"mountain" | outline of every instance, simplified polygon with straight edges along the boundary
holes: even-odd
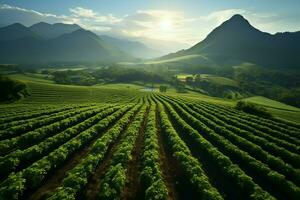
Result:
[[[205,39],[189,49],[185,50],[162,57],[162,59],[168,59],[182,56],[199,54],[210,60],[211,60],[219,65],[234,65],[246,62],[254,63],[262,66],[275,67],[283,67],[296,68],[300,63],[300,59],[299,55],[300,51],[300,32],[290,32],[271,34],[263,32],[255,28],[241,15],[235,15],[223,23],[212,31]]]
[[[164,53],[161,52],[150,48],[149,47],[142,43],[137,41],[132,41],[124,39],[120,39],[118,38],[112,37],[105,35],[101,35],[100,38],[107,43],[116,47],[123,51],[124,51],[138,58],[152,58],[160,56]]]
[[[7,41],[16,40],[21,38],[32,37],[38,38],[38,35],[37,35],[29,29],[23,25],[19,23],[15,23],[10,25],[9,25],[5,27],[0,28],[0,41]]]
[[[65,24],[61,23],[49,24],[44,22],[40,22],[29,27],[30,30],[43,38],[48,39],[55,38],[64,34],[70,33],[79,29],[81,29],[81,27],[79,25],[75,24]]]
[[[14,24],[0,29],[0,63],[27,63],[31,64],[46,63],[69,62],[82,62],[93,63],[97,62],[104,63],[124,61],[129,61],[133,60],[133,57],[113,46],[109,45],[98,36],[91,32],[83,29],[79,29],[69,33],[64,34],[54,38],[47,38],[41,37],[32,31],[31,29],[20,24]]]
[[[89,31],[83,29],[79,29],[69,34],[65,34],[57,38],[53,39],[49,41],[49,46],[51,54],[52,60],[56,59],[62,61],[79,61],[83,62],[88,61],[103,61],[108,62],[121,61],[126,60],[130,58],[129,54],[123,52],[117,48],[108,45],[100,38],[95,34]]]

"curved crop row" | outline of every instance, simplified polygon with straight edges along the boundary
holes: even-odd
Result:
[[[126,106],[109,116],[100,121],[99,123],[92,127],[86,130],[59,147],[48,155],[44,157],[27,168],[15,174],[13,173],[6,179],[0,184],[0,196],[6,199],[19,199],[22,195],[24,191],[30,189],[34,189],[41,185],[42,181],[47,177],[49,172],[55,169],[63,164],[74,153],[89,143],[92,139],[97,137],[100,133],[111,125],[133,106]]]
[[[254,121],[253,119],[250,115],[246,117],[241,114],[233,114],[229,112],[229,113],[225,111],[226,112],[221,112],[226,114],[227,113],[230,118],[234,119],[252,127],[256,129],[266,133],[274,137],[276,137],[280,139],[282,139],[289,142],[293,144],[300,145],[299,134],[298,134],[300,130],[298,129],[292,132],[294,134],[288,133],[284,132],[286,131],[279,130],[272,128],[271,123],[267,122],[263,123],[260,122],[264,120],[264,118],[262,118],[258,119],[258,117]],[[208,106],[210,105],[201,104],[204,106],[208,108],[209,109],[214,109],[212,105]],[[221,111],[217,109],[219,113]]]
[[[287,124],[289,124],[287,121],[286,123],[278,122],[278,119],[274,118],[270,119],[266,119],[255,115],[247,114],[243,112],[233,109],[229,109],[219,105],[214,105],[202,102],[201,104],[203,104],[212,108],[212,107],[217,109],[230,115],[234,115],[240,118],[240,119],[248,121],[258,125],[258,127],[264,126],[269,128],[271,130],[286,134],[287,135],[300,138],[299,134],[299,127],[295,126],[290,126]],[[296,124],[291,122],[289,123],[295,125]]]
[[[223,121],[219,120],[214,116],[208,114],[208,113],[198,110],[201,114],[198,113],[184,104],[175,100],[171,101],[169,100],[172,104],[176,106],[175,102],[183,108],[183,109],[203,123],[209,128],[230,141],[233,144],[237,145],[241,149],[247,152],[254,157],[269,165],[272,168],[285,175],[290,179],[294,181],[298,185],[300,182],[300,172],[297,172],[292,166],[288,165],[282,160],[272,155],[276,149],[276,152],[282,155],[283,150],[281,153],[276,145],[273,146],[271,154],[265,151],[259,146],[251,142],[251,139],[254,139],[253,134],[248,133],[230,125],[225,124]],[[300,162],[299,156],[295,154],[286,153],[284,158],[290,159],[294,164],[298,166]],[[265,140],[260,144],[268,144],[269,148],[271,143]],[[261,141],[261,138],[255,137],[256,141]],[[246,139],[242,137],[243,135]]]
[[[163,110],[162,104],[158,104],[158,110],[162,131],[166,136],[170,145],[171,150],[175,158],[180,164],[182,169],[188,178],[191,184],[195,190],[199,197],[206,199],[218,200],[223,199],[217,190],[211,185],[200,164],[197,159],[192,156],[190,151],[186,145],[177,134],[168,118],[167,114]]]
[[[100,138],[94,143],[87,157],[84,158],[76,167],[69,171],[67,175],[63,180],[62,184],[52,195],[49,199],[63,199],[67,197],[70,199],[75,199],[75,197],[79,192],[87,183],[89,178],[92,174],[97,166],[104,158],[111,144],[117,139],[133,117],[137,113],[141,106],[140,104],[139,104],[129,111],[110,129]]]
[[[86,105],[85,105],[83,106],[65,106],[61,108],[51,109],[41,112],[29,113],[27,111],[25,115],[24,115],[12,117],[10,118],[0,119],[0,129],[3,130],[11,127],[16,126],[23,124],[24,124],[33,120],[40,120],[44,118],[48,117],[53,114],[59,113],[65,111],[75,109],[86,107],[91,107]]]
[[[16,148],[25,148],[57,133],[88,118],[96,114],[99,109],[103,109],[104,108],[93,107],[91,108],[86,108],[77,110],[79,111],[74,115],[67,114],[71,117],[68,117],[60,121],[58,121],[49,125],[44,126],[28,132],[16,137],[3,140],[0,141],[0,155],[3,155],[12,150],[16,150]],[[0,160],[1,162],[1,157]]]
[[[220,115],[216,112],[211,112],[210,110],[203,108],[199,108],[193,104],[188,104],[191,109],[200,114],[208,118],[218,124],[223,126],[236,133],[242,137],[257,144],[270,153],[278,156],[298,169],[300,166],[300,155],[291,152],[280,146],[280,144],[287,146],[284,140],[275,139],[271,137],[267,137],[270,135],[265,134],[254,129],[250,127],[244,125],[235,120],[231,120],[227,115]],[[290,145],[289,144],[290,148],[295,146]]]
[[[253,171],[262,178],[268,183],[272,185],[276,188],[277,192],[280,192],[290,199],[300,199],[300,189],[290,181],[286,180],[284,176],[272,170],[264,164],[256,160],[245,152],[239,149],[239,148],[232,144],[226,139],[224,137],[217,134],[206,126],[205,124],[201,122],[186,111],[175,103],[172,102],[173,105],[180,114],[185,120],[187,122],[197,128],[197,130],[201,131],[201,134],[206,136],[210,142],[227,154],[232,158],[233,158],[246,169],[250,171]],[[173,115],[177,115],[175,111],[168,105],[169,110]],[[200,135],[198,132],[197,136],[199,137]]]
[[[14,120],[25,119],[21,116],[33,115],[31,114],[37,114],[46,111],[56,109],[58,108],[58,106],[50,105],[44,105],[40,107],[36,108],[32,108],[32,107],[25,105],[27,106],[21,109],[17,108],[2,108],[0,111],[1,112],[0,119],[0,123],[4,123],[8,121]]]
[[[236,116],[234,115],[219,111],[218,109],[204,106],[202,104],[188,103],[188,104],[194,106],[192,107],[199,110],[203,110],[217,117],[221,120],[231,125],[236,127],[250,132],[262,138],[264,138],[273,143],[274,143],[279,146],[283,147],[287,150],[291,152],[293,152],[297,154],[300,154],[300,146],[298,146],[283,139],[280,139],[271,135],[261,131],[254,128],[256,124],[251,124],[251,122],[246,123]]]
[[[215,165],[219,167],[222,171],[225,177],[226,177],[234,183],[234,187],[238,188],[245,196],[246,198],[253,199],[275,199],[270,194],[260,188],[260,186],[253,182],[252,178],[246,175],[238,166],[233,164],[231,160],[226,156],[224,155],[215,147],[209,142],[200,134],[185,122],[175,111],[168,103],[163,101],[163,102],[167,109],[172,119],[180,129],[181,137],[189,139],[189,143],[193,143],[197,151],[201,151],[208,156]]]
[[[52,150],[56,148],[60,145],[66,142],[77,135],[81,132],[100,121],[100,120],[116,111],[120,107],[115,107],[111,108],[102,108],[99,110],[95,110],[95,112],[101,112],[96,115],[78,124],[73,127],[71,127],[60,133],[59,133],[52,137],[50,137],[40,143],[33,146],[29,148],[22,150],[18,150],[11,153],[0,159],[0,173],[1,177],[13,171],[22,165],[30,164],[34,161],[40,158],[44,155],[48,153]],[[93,110],[89,112],[94,112]],[[84,113],[87,114],[89,113]]]
[[[144,149],[142,155],[142,168],[140,177],[141,183],[145,189],[145,200],[155,199],[160,200],[168,199],[168,191],[166,186],[163,180],[162,173],[160,169],[159,149],[157,132],[156,123],[156,115],[155,110],[156,105],[152,104],[149,112],[146,126],[144,144]]]
[[[25,132],[36,129],[37,128],[53,123],[59,120],[61,120],[72,116],[81,112],[81,111],[79,108],[78,110],[76,109],[75,111],[71,111],[69,110],[54,114],[53,114],[46,118],[42,119],[34,119],[30,121],[25,124],[23,124],[11,127],[8,129],[1,131],[0,132],[0,140],[12,138],[17,136]],[[86,110],[90,108],[82,108]]]
[[[121,199],[122,191],[126,183],[126,168],[128,164],[132,159],[132,154],[136,140],[144,118],[147,107],[148,106],[144,105],[139,112],[125,132],[125,136],[120,145],[118,145],[117,150],[113,155],[109,168],[105,174],[101,182],[100,191],[99,195],[100,199]]]

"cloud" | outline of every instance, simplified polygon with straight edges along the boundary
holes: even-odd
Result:
[[[95,22],[97,22],[109,24],[114,24],[119,22],[123,20],[120,18],[115,17],[113,14],[103,15],[100,14],[90,9],[88,9],[80,7],[75,7],[77,8],[70,8],[69,11],[73,14],[69,17],[74,18],[76,18],[80,20],[87,21],[91,20]]]
[[[92,10],[91,9],[87,9],[80,7],[75,7],[77,8],[72,8],[68,9],[71,10],[69,11],[73,13],[75,17],[82,17],[89,18],[93,18],[98,14],[96,13]]]
[[[28,26],[33,24],[36,23],[43,21],[50,23],[63,22],[70,22],[70,21],[66,16],[62,15],[57,15],[46,13],[42,13],[34,10],[26,9],[14,6],[12,6],[5,4],[0,5],[0,24],[3,25],[8,25],[14,23],[21,23]]]

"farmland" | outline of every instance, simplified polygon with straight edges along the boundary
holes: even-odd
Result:
[[[87,87],[58,85],[46,82],[39,82],[34,79],[26,80],[32,95],[16,103],[0,105],[0,199],[215,199],[300,199],[300,193],[300,127],[299,123],[283,120],[279,118],[267,119],[241,112],[229,106],[230,102],[222,104],[215,100],[208,101],[196,95],[176,95],[163,94],[156,92],[142,92],[138,86],[126,84]]]

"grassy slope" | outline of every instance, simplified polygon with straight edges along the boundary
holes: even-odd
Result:
[[[133,97],[142,95],[142,92],[140,91],[141,87],[139,86],[128,84],[116,84],[102,85],[90,87],[84,86],[62,85],[52,83],[51,81],[40,78],[36,76],[28,75],[12,75],[11,77],[25,82],[28,86],[31,96],[17,102],[20,103],[44,103],[48,104],[57,103],[85,103],[104,102],[108,102],[113,95],[114,102],[121,101],[128,101]]]
[[[266,108],[274,115],[286,119],[293,121],[300,122],[300,109],[283,103],[269,99],[264,97],[258,96],[247,98],[242,100],[247,101],[258,104],[265,107]]]
[[[11,75],[11,77],[25,82],[28,86],[32,95],[16,103],[19,104],[34,104],[39,103],[46,104],[69,103],[84,103],[107,102],[112,99],[114,102],[125,101],[129,101],[135,97],[143,95],[143,86],[131,84],[108,84],[89,87],[85,86],[61,85],[55,84],[51,81],[47,80],[40,76],[30,75]],[[293,121],[300,122],[300,109],[275,101],[262,97],[252,97],[250,98],[244,99],[267,107],[268,110],[276,116]],[[176,97],[180,96],[196,100],[200,100],[233,107],[237,101],[213,97],[194,92],[182,93],[177,93],[174,88],[170,88],[166,91],[168,95]]]
[[[203,74],[202,76],[201,74],[201,77],[217,85],[230,86],[234,87],[238,87],[238,83],[234,80],[229,78],[217,76]]]

